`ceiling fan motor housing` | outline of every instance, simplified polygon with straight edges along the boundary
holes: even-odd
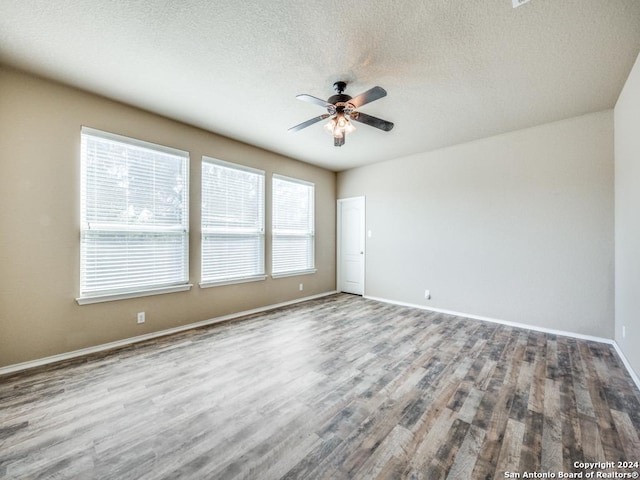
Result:
[[[346,88],[346,82],[342,81],[339,81],[334,83],[333,87],[337,94],[330,97],[327,101],[327,103],[336,108],[329,108],[331,114],[334,114],[336,112],[342,112],[352,98],[351,96],[343,93]]]
[[[348,105],[352,97],[348,95],[344,94],[337,94],[332,96],[327,100],[328,106],[328,111],[332,114],[343,111]]]

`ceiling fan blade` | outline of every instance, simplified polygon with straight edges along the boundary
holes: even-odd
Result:
[[[304,101],[316,104],[325,108],[329,105],[330,105],[327,101],[307,94],[301,94],[296,96],[296,99],[297,98]]]
[[[366,124],[373,127],[386,131],[390,131],[394,127],[394,123],[385,120],[369,115],[359,112],[351,112],[350,118],[355,121]]]
[[[361,106],[374,101],[381,98],[385,97],[388,93],[382,87],[376,86],[358,95],[350,100],[349,103],[353,104],[357,108],[361,107]]]
[[[328,114],[325,114],[318,116],[297,125],[288,129],[289,132],[293,132],[298,131],[318,122],[325,119],[330,117],[330,115]]]

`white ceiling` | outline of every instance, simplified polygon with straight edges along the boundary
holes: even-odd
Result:
[[[298,159],[337,171],[365,164],[442,147],[613,107],[640,48],[640,0],[532,0],[514,10],[510,0],[406,0],[402,1],[196,0],[0,0],[0,58],[1,62]],[[286,129],[324,112],[321,107],[295,99],[296,94],[307,93],[324,99],[333,94],[332,84],[339,79],[349,82],[346,92],[353,96],[378,84],[387,90],[389,96],[362,107],[361,111],[396,123],[389,133],[359,124],[344,146],[337,149],[319,123],[293,134]]]

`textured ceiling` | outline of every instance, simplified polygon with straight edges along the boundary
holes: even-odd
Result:
[[[137,0],[0,0],[0,62],[78,87],[236,139],[337,171],[613,107],[640,48],[640,0],[532,0],[514,10],[510,0],[457,1],[453,0],[351,1],[247,0]],[[362,107],[360,111],[395,122],[395,128],[387,133],[358,123],[344,146],[336,149],[320,123],[293,134],[286,129],[324,112],[321,107],[294,98],[304,92],[324,99],[333,94],[332,83],[346,79],[352,97],[378,84],[386,89],[389,96]]]

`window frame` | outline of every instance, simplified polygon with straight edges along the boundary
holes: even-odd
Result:
[[[307,275],[316,273],[317,269],[315,263],[315,246],[316,242],[315,233],[315,183],[308,181],[279,174],[273,172],[272,177],[271,205],[272,209],[271,236],[271,274],[272,278],[280,278],[292,276]],[[291,231],[287,233],[279,233],[275,223],[277,220],[276,210],[277,206],[276,195],[276,180],[305,186],[311,188],[309,200],[310,200],[308,215],[309,230],[304,233],[295,233]],[[310,249],[307,255],[310,262],[305,268],[293,270],[286,270],[274,271],[275,261],[275,249],[276,237],[287,237],[311,238]]]
[[[104,302],[184,291],[190,290],[193,285],[189,283],[189,235],[190,165],[189,152],[133,138],[88,127],[82,125],[80,135],[80,248],[79,295],[75,301],[80,305]],[[184,174],[181,186],[184,190],[179,194],[182,200],[181,207],[180,224],[175,223],[170,225],[117,223],[108,221],[91,222],[87,219],[88,183],[87,160],[84,144],[86,136],[120,144],[133,149],[146,149],[158,154],[171,155],[184,162],[181,167]],[[87,271],[85,266],[90,260],[88,250],[92,244],[84,239],[92,234],[133,236],[142,234],[175,236],[180,234],[182,246],[179,261],[181,277],[168,282],[160,281],[154,284],[120,287],[107,287],[101,289],[87,288],[85,281]]]
[[[204,222],[205,215],[203,210],[201,210],[201,241],[200,250],[201,280],[199,286],[205,288],[227,285],[246,283],[257,281],[262,281],[267,278],[265,260],[265,220],[266,216],[265,212],[266,204],[265,198],[266,178],[266,172],[263,170],[236,163],[226,161],[207,156],[202,156],[202,168],[207,163],[228,169],[257,175],[261,180],[261,192],[256,198],[260,203],[257,207],[261,216],[261,222],[256,231],[238,232],[239,231],[232,232],[221,229],[216,232],[215,227],[205,227]],[[203,275],[205,258],[204,252],[205,242],[205,234],[216,235],[231,235],[236,236],[245,235],[248,237],[253,237],[258,236],[260,248],[259,259],[260,271],[249,275],[221,278],[217,280],[211,279],[205,279]],[[201,204],[205,203],[204,186],[204,173],[201,176]]]

